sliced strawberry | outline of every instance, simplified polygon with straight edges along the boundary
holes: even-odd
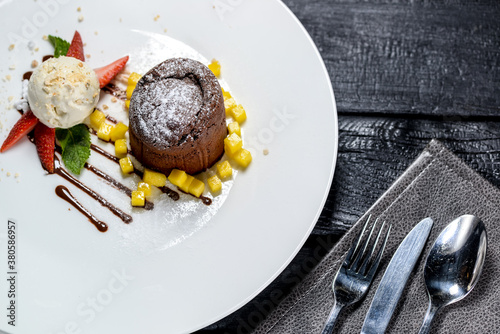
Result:
[[[82,61],[84,63],[85,59],[83,47],[83,43],[80,35],[78,31],[75,31],[74,36],[70,45],[70,46],[66,55],[68,57],[73,57]]]
[[[129,56],[124,56],[126,57],[121,58],[114,62],[108,65],[94,70],[96,73],[99,80],[100,86],[100,88],[102,88],[108,84],[125,66],[129,58]]]
[[[50,128],[42,123],[36,125],[34,132],[34,139],[38,154],[40,160],[43,168],[49,172],[50,174],[54,173],[54,163],[55,141],[55,128]]]
[[[24,113],[18,121],[11,130],[9,134],[0,149],[0,152],[3,152],[7,150],[27,134],[34,129],[36,125],[39,121],[30,109],[28,111]]]

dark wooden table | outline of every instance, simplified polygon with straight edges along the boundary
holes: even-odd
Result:
[[[217,333],[238,334],[249,333],[307,274],[345,232],[376,200],[407,167],[431,139],[437,138],[494,185],[500,186],[500,1],[394,0],[283,0],[309,32],[320,51],[329,72],[336,98],[339,120],[339,151],[334,179],[326,205],[311,235],[295,259],[275,281],[252,301],[231,315],[196,333]]]

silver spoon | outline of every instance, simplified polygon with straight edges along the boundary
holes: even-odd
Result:
[[[424,277],[430,301],[429,307],[419,334],[425,334],[429,332],[433,318],[440,308],[461,300],[473,289],[479,278],[485,258],[487,245],[487,236],[483,222],[475,216],[465,215],[454,220],[441,232],[430,251],[426,261],[424,272]]]

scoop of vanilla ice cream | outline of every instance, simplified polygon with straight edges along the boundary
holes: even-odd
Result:
[[[33,73],[29,81],[28,88],[28,101],[31,109],[35,116],[44,124],[49,127],[68,128],[80,123],[91,114],[98,102],[100,93],[99,81],[95,72],[87,65],[79,60],[72,57],[66,57],[62,56],[58,58],[52,58],[42,63]]]

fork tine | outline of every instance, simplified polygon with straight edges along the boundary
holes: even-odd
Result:
[[[377,254],[377,256],[370,269],[366,277],[371,280],[375,274],[376,271],[378,267],[386,245],[392,226],[393,225],[389,225],[389,227],[386,233],[385,239],[383,244],[379,250]]]
[[[369,244],[375,228],[377,224],[377,220],[376,220],[373,225],[368,236],[363,245],[363,249],[358,252],[353,263],[351,267],[352,270],[357,271],[358,266],[359,268],[359,263],[363,257]]]
[[[370,262],[376,249],[386,222],[384,221],[381,226],[374,242],[371,249],[370,254],[365,257],[358,272],[364,275],[366,274],[368,265]]]
[[[353,242],[345,258],[344,263],[343,265],[349,267],[352,260],[352,258],[354,254],[358,248],[361,241],[363,235],[369,223],[371,217],[371,213],[368,217],[366,222],[362,229],[355,240]]]

